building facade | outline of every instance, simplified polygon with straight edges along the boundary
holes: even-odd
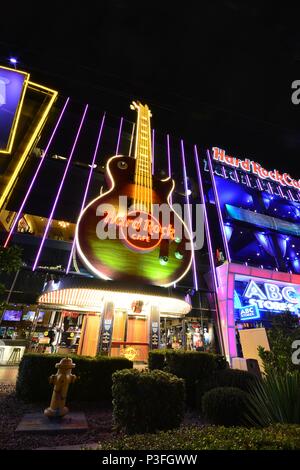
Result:
[[[4,247],[18,245],[23,249],[24,266],[16,273],[1,276],[6,288],[0,328],[0,335],[5,345],[3,361],[16,361],[23,350],[73,352],[92,356],[98,354],[125,355],[136,361],[146,362],[149,349],[165,347],[223,352],[229,360],[245,355],[240,340],[241,331],[271,327],[274,313],[289,311],[298,316],[300,266],[299,217],[300,211],[299,182],[288,175],[265,169],[250,159],[229,156],[225,150],[212,146],[206,149],[154,129],[155,115],[146,129],[147,141],[140,140],[137,151],[138,136],[143,137],[143,117],[129,119],[110,115],[108,110],[99,110],[32,82],[28,74],[23,76],[15,106],[16,118],[8,124],[9,133],[1,139],[1,241]],[[139,158],[139,174],[134,173],[133,188],[141,188],[128,193],[135,202],[143,197],[147,208],[146,217],[151,213],[150,185],[151,180],[151,194],[160,194],[159,181],[176,181],[173,193],[167,191],[165,200],[180,212],[188,234],[194,234],[194,248],[190,255],[182,252],[179,240],[169,240],[169,248],[162,242],[152,249],[145,249],[144,241],[121,249],[107,243],[99,249],[97,240],[89,242],[88,222],[79,224],[87,206],[110,191],[113,186],[118,195],[124,195],[124,177],[115,178],[113,185],[109,169],[117,154],[126,157],[115,161],[121,174],[131,164],[127,157]],[[11,93],[7,81],[16,77],[16,71],[0,68],[0,77],[7,93]],[[178,274],[185,260],[188,260],[182,274]]]

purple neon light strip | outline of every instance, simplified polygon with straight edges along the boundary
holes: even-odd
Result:
[[[89,105],[86,105],[84,110],[78,130],[71,150],[63,176],[58,190],[53,205],[48,221],[46,228],[44,232],[42,240],[32,269],[34,271],[36,268],[43,247],[45,242],[46,237],[48,233],[53,216],[63,185],[73,156],[81,130],[87,111]]]
[[[86,186],[79,214],[80,215],[83,210],[85,206],[87,196],[90,184],[95,162],[98,152],[99,145],[101,137],[105,119],[106,113],[104,113],[101,122],[99,131],[96,145],[92,160],[90,169]],[[73,255],[75,244],[75,240],[74,238],[73,242],[68,262],[66,271],[67,275],[69,273]]]
[[[259,178],[256,179],[257,183],[257,184],[260,190],[263,191],[263,187],[261,182]]]
[[[197,146],[194,144],[194,157],[196,165],[198,181],[201,201],[203,205],[204,217],[206,231],[208,250],[210,261],[210,263],[213,275],[214,287],[215,291],[218,286],[218,282],[216,274],[212,244],[208,219],[206,207],[205,200],[203,185],[199,161]]]
[[[154,174],[154,164],[155,154],[154,156],[155,148],[155,131],[156,130],[152,129],[152,174]]]
[[[9,233],[5,242],[4,247],[6,247],[10,239],[19,220],[32,189],[39,172],[44,161],[57,130],[70,99],[69,97],[68,97],[61,112],[54,128],[51,135],[38,166],[29,186],[26,194],[19,209]]]
[[[297,198],[296,200],[291,190],[289,189],[287,192],[289,196],[292,201],[297,201]]]
[[[116,153],[114,154],[118,155],[120,140],[122,131],[123,121],[123,117],[121,117],[119,129],[118,138],[117,142]]]
[[[268,187],[271,194],[273,195],[274,193],[273,189],[270,182],[268,182]]]
[[[230,256],[228,244],[224,227],[224,224],[218,195],[216,185],[214,174],[212,166],[210,154],[209,150],[207,150],[207,158],[212,182],[213,190],[215,196],[215,200],[218,214],[220,223],[222,236],[226,255],[228,262],[231,262],[231,258]]]
[[[168,133],[166,137],[167,141],[167,151],[168,169],[168,174],[171,179],[172,177],[171,161],[170,144],[170,140],[169,135]],[[170,196],[170,202],[172,206],[172,193]]]
[[[190,204],[188,192],[187,176],[186,165],[184,147],[183,141],[182,138],[180,142],[181,146],[181,153],[183,168],[184,178],[184,182],[185,194],[188,211],[188,216],[189,228],[191,235],[192,233],[192,224],[191,219]],[[194,252],[193,250],[192,258],[193,276],[194,286],[197,291],[198,291],[198,284],[196,267],[195,260]],[[192,240],[191,243],[193,243]]]
[[[239,179],[238,174],[236,169],[234,169],[235,179],[236,177],[236,182],[239,183]]]
[[[247,184],[247,186],[251,188],[251,184],[249,176],[246,174],[245,176]]]

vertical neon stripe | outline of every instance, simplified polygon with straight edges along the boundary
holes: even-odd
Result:
[[[204,218],[207,240],[208,250],[213,277],[215,290],[218,286],[218,282],[216,274],[215,266],[214,261],[214,257],[211,238],[210,234],[210,230],[205,201],[204,191],[201,173],[198,154],[197,146],[195,144],[194,149],[194,158],[195,160],[197,173],[201,203],[203,204]]]
[[[119,129],[118,138],[117,142],[116,153],[114,154],[118,155],[120,140],[122,131],[123,121],[123,117],[121,117]]]
[[[135,123],[133,123],[133,125],[131,135],[130,144],[128,156],[130,156],[131,158],[132,149],[134,134],[135,127]]]
[[[181,142],[181,153],[183,168],[184,181],[185,195],[188,212],[188,219],[190,233],[192,234],[192,224],[190,208],[190,204],[188,192],[187,173],[186,168],[186,164],[184,148],[183,140],[181,139],[180,144]],[[196,267],[195,260],[194,251],[193,249],[192,258],[193,275],[194,287],[197,291],[198,289],[198,284]],[[190,243],[193,243],[192,239]]]
[[[219,221],[220,224],[222,237],[226,254],[226,257],[229,263],[231,260],[228,244],[226,235],[224,225],[219,199],[217,190],[216,185],[211,159],[209,150],[207,150],[207,157],[209,169],[210,173],[215,200]]]
[[[172,177],[171,160],[170,145],[170,141],[169,134],[167,134],[167,151],[168,169],[168,174],[171,179]],[[170,200],[172,206],[172,195],[171,193]]]
[[[81,207],[78,218],[79,218],[81,213],[83,210],[85,206],[87,196],[90,184],[95,162],[98,152],[99,145],[101,137],[105,119],[106,113],[104,113],[100,126],[96,145],[92,160],[87,182],[82,202]],[[66,272],[67,274],[69,273],[73,255],[75,244],[75,238],[74,238],[67,266]]]
[[[68,97],[60,114],[52,133],[49,140],[39,164],[29,186],[18,212],[15,218],[6,240],[3,247],[6,247],[19,220],[32,189],[39,172],[47,154],[58,127],[60,123],[66,108],[69,102],[70,98]]]
[[[35,270],[47,235],[52,221],[54,212],[63,186],[69,168],[77,143],[86,114],[87,113],[88,105],[86,105],[84,110],[78,130],[72,147],[62,179],[54,201],[53,205],[48,221],[46,228],[43,235],[42,239],[32,270]]]

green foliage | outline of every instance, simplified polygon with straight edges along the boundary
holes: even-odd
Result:
[[[223,356],[204,352],[189,352],[171,351],[166,354],[166,370],[171,373],[185,380],[186,386],[186,400],[188,405],[192,407],[196,406],[197,383],[208,381],[211,376],[215,371],[224,369],[228,364]]]
[[[8,274],[16,271],[21,268],[22,264],[22,249],[17,246],[13,246],[6,248],[2,246],[0,249],[0,272],[8,273]],[[5,285],[2,283],[0,283],[0,301],[3,300],[5,292]]]
[[[2,271],[8,273],[14,272],[21,268],[22,264],[22,260],[21,256],[22,254],[22,250],[20,247],[16,246],[12,246],[8,248],[0,247],[0,271]]]
[[[164,370],[164,369],[166,365],[166,354],[171,350],[163,349],[157,349],[159,350],[155,350],[149,351],[148,358],[148,364],[149,370],[153,370],[157,369],[160,370]]]
[[[268,332],[268,337],[270,345],[270,351],[266,351],[261,345],[258,349],[259,355],[263,362],[265,374],[279,374],[285,376],[286,372],[291,371],[300,370],[300,366],[292,363],[291,357],[293,352],[292,345],[293,341],[300,338],[299,318],[289,312],[285,312],[284,314],[276,315],[272,318],[272,328]]]
[[[234,387],[246,392],[248,392],[251,390],[258,380],[256,376],[246,371],[235,369],[229,369],[220,370],[215,372],[206,380],[201,380],[197,381],[197,396],[196,401],[197,407],[201,412],[202,408],[202,398],[205,393],[212,389],[219,387]]]
[[[189,450],[193,451],[202,450],[293,450],[300,449],[300,426],[290,425],[278,425],[262,429],[239,427],[210,426],[200,427],[185,427],[175,430],[153,434],[149,434],[126,436],[99,444],[99,450],[178,450],[185,451]]]
[[[236,387],[217,387],[205,393],[202,399],[202,410],[204,418],[210,423],[228,426],[240,425],[245,423],[245,413],[248,409],[249,404],[248,393]]]
[[[284,374],[268,373],[267,376],[253,387],[250,393],[250,400],[251,412],[249,418],[253,424],[264,426],[277,423],[288,424],[300,424],[300,372],[287,372]]]
[[[76,366],[73,372],[80,378],[69,387],[69,400],[89,400],[93,401],[110,400],[111,398],[112,374],[116,371],[122,369],[127,369],[133,366],[132,362],[124,358],[113,358],[102,356],[95,358],[71,355],[72,359]],[[21,361],[16,386],[16,390],[17,396],[25,401],[32,402],[36,402],[49,401],[51,397],[53,386],[49,384],[49,376],[56,373],[55,364],[59,362],[65,356],[50,354],[25,354]]]
[[[180,424],[184,415],[184,381],[173,375],[159,370],[149,371],[138,371],[136,368],[131,370],[124,370],[114,373],[112,390],[113,398],[113,415],[117,429],[121,429],[130,434],[135,433],[142,433],[177,428]]]

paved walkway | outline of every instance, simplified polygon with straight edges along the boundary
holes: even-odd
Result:
[[[17,377],[18,370],[18,366],[0,366],[0,383],[15,385]]]

